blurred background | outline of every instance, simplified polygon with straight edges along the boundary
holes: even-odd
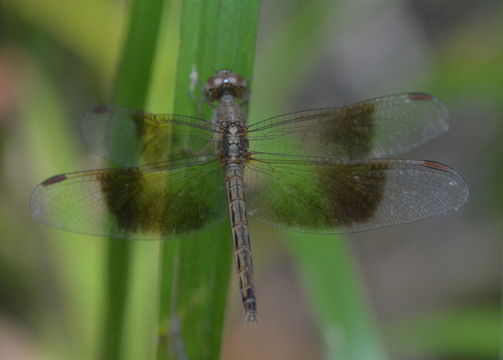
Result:
[[[251,121],[286,112],[345,104],[377,96],[410,91],[429,92],[444,101],[451,113],[451,130],[401,158],[436,160],[447,164],[463,174],[470,188],[470,199],[459,211],[418,223],[347,236],[361,287],[390,360],[490,360],[499,358],[501,342],[501,249],[503,201],[503,41],[503,9],[500,1],[431,0],[323,1],[318,7],[299,0],[275,0],[262,3],[251,106]],[[35,224],[29,216],[28,201],[31,191],[40,181],[54,174],[88,168],[98,163],[80,139],[79,124],[84,113],[93,105],[110,100],[115,66],[127,15],[125,1],[2,0],[0,8],[0,203],[0,359],[95,359],[105,270],[102,239],[65,233]],[[260,300],[260,326],[245,326],[235,278],[231,280],[221,359],[325,359],[326,339],[317,326],[302,277],[289,250],[289,234],[252,222],[257,289]],[[152,325],[153,315],[131,319],[134,324],[127,337],[148,344],[149,339],[141,339],[141,327]],[[133,281],[154,284],[155,262],[146,262]],[[141,244],[137,250],[145,256],[156,254],[157,244]],[[142,358],[142,345],[131,344],[130,359]],[[163,66],[157,66],[155,82],[163,82]],[[320,274],[331,287],[330,274]]]

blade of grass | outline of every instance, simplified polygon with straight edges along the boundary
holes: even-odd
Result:
[[[230,228],[228,222],[219,227],[180,242],[166,242],[162,251],[160,282],[161,287],[159,316],[160,338],[158,349],[158,359],[218,359],[219,354],[231,257],[231,241]],[[196,70],[202,82],[218,69],[227,68],[249,78],[251,73],[255,47],[256,26],[258,18],[258,1],[210,0],[188,0],[183,2],[179,35],[180,41],[178,58],[174,112],[198,116],[194,102],[189,96],[191,83],[189,79],[192,72]],[[210,114],[206,108],[205,115]]]
[[[102,283],[95,281],[101,273],[101,260],[102,251],[86,238],[81,236],[48,228],[38,224],[34,230],[37,235],[35,241],[53,255],[64,292],[64,306],[58,306],[56,314],[52,311],[50,306],[42,307],[40,317],[35,318],[40,331],[40,345],[55,358],[87,359],[96,357],[96,330],[95,323],[100,319],[98,310],[99,304],[96,295]],[[23,142],[33,158],[29,163],[33,172],[33,184],[49,176],[65,170],[75,169],[78,159],[77,140],[68,122],[68,115],[51,76],[37,68],[30,76],[33,85],[21,108],[20,118],[23,119],[22,125],[25,138]],[[49,291],[51,304],[61,304],[58,294]],[[42,280],[46,282],[47,270],[44,266]],[[44,304],[42,299],[37,298],[32,300]],[[36,263],[40,260],[30,259]]]
[[[320,333],[325,342],[327,358],[346,359],[385,359],[384,347],[369,309],[352,257],[344,238],[332,236],[316,236],[285,232],[286,243],[298,264],[301,271],[301,276],[315,315],[320,326]],[[252,107],[251,122],[274,115],[276,111],[296,89],[310,63],[309,56],[313,56],[328,39],[338,39],[337,29],[344,28],[340,25],[350,20],[345,9],[360,5],[328,1],[317,2],[304,2],[301,7],[266,39],[266,45],[257,64],[257,73],[253,101],[261,105]]]
[[[114,99],[117,104],[128,107],[142,109],[146,105],[154,57],[164,0],[132,0],[130,7],[129,27],[126,37],[116,78],[115,93]],[[101,356],[102,360],[115,359],[121,359],[123,355],[121,341],[124,333],[125,315],[131,263],[131,243],[120,239],[108,239],[107,266],[108,273],[105,294],[107,294],[105,306]]]
[[[299,266],[301,276],[309,296],[313,311],[317,318],[326,348],[327,358],[354,360],[381,360],[386,358],[384,350],[377,329],[371,316],[364,292],[361,287],[360,280],[347,243],[344,239],[324,236],[312,236],[301,234],[290,235],[288,244]]]
[[[336,1],[325,1],[309,2],[301,2],[291,17],[279,24],[275,24],[274,31],[267,34],[267,38],[263,42],[261,52],[256,64],[257,74],[261,74],[266,79],[279,79],[268,83],[261,91],[255,91],[252,101],[262,105],[252,109],[252,119],[255,109],[265,116],[271,116],[269,112],[280,106],[282,101],[286,101],[296,90],[306,69],[311,66],[315,55],[326,42],[327,38],[325,27],[328,16],[332,16],[341,5]],[[269,100],[274,99],[274,104]],[[264,104],[267,108],[263,109]]]

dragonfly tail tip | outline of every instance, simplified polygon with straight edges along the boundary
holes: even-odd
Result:
[[[253,323],[257,323],[257,319],[256,314],[255,312],[251,313],[247,312],[249,313],[246,313],[246,321],[248,324]]]

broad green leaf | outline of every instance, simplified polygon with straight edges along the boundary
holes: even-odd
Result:
[[[165,242],[163,251],[161,269],[161,296],[159,316],[160,330],[160,340],[158,350],[158,359],[176,359],[183,358],[206,359],[218,359],[225,308],[225,304],[232,252],[230,228],[228,220],[221,226],[178,242]],[[250,78],[254,56],[256,27],[258,16],[258,1],[208,0],[188,0],[183,2],[180,22],[178,60],[176,74],[176,94],[173,112],[188,115],[200,115],[197,110],[204,105],[201,98],[191,99],[190,93],[200,98],[201,84],[218,69],[230,69],[246,78]],[[207,106],[203,113],[207,117],[212,116]],[[196,74],[198,78],[198,82],[191,81]],[[221,187],[223,183],[215,183],[214,186]]]

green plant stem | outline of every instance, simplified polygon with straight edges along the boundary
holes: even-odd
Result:
[[[158,347],[158,359],[218,359],[219,355],[232,250],[230,228],[228,221],[220,226],[179,242],[165,242],[161,256],[159,324],[160,328],[160,339]],[[187,0],[183,2],[180,26],[178,58],[174,112],[183,114],[199,116],[195,102],[190,96],[190,74],[197,73],[200,81],[204,81],[218,69],[227,68],[239,73],[246,78],[250,78],[255,49],[255,41],[259,1],[209,0]],[[204,116],[210,116],[210,109],[205,109]]]
[[[379,334],[369,310],[365,295],[360,283],[360,278],[347,243],[343,238],[329,236],[318,236],[299,234],[290,234],[288,238],[288,244],[299,266],[301,277],[308,293],[314,314],[318,320],[325,345],[325,350],[328,358],[355,360],[382,360],[386,358],[383,345],[380,340]]]
[[[116,78],[115,95],[114,99],[117,104],[133,108],[143,109],[147,99],[152,67],[164,0],[131,0],[129,25]],[[107,250],[107,279],[105,292],[106,296],[103,330],[101,359],[105,360],[122,358],[121,345],[124,329],[131,260],[131,243],[120,239],[108,239]]]
[[[326,357],[332,359],[382,360],[386,358],[383,343],[368,305],[361,281],[347,244],[343,238],[328,235],[318,236],[289,232],[285,232],[286,243],[299,266],[301,276],[325,345]],[[284,111],[283,105],[302,83],[306,68],[311,67],[316,60],[316,54],[325,46],[328,39],[337,39],[342,28],[341,24],[350,20],[343,8],[350,7],[349,3],[321,0],[316,2],[303,2],[291,16],[275,27],[273,32],[265,39],[265,45],[257,62],[257,72],[252,103],[261,105],[252,107],[250,122],[275,115],[279,109]]]

